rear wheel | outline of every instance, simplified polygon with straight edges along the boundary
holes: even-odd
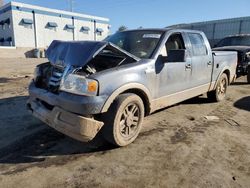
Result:
[[[222,101],[226,97],[226,93],[228,85],[228,78],[226,74],[224,73],[223,73],[220,78],[219,82],[218,82],[215,90],[207,93],[208,98],[209,98],[214,101],[218,102]]]
[[[247,73],[248,71],[247,76],[247,81],[250,85],[250,66],[247,67]]]
[[[104,116],[104,125],[105,123],[103,130],[104,138],[109,142],[115,145],[120,146],[125,146],[131,143],[135,140],[139,133],[140,132],[144,116],[144,107],[143,102],[140,97],[134,94],[128,93],[130,94],[123,94],[119,95],[113,103],[108,111]]]

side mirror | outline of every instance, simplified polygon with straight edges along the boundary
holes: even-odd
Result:
[[[168,57],[166,56],[160,55],[159,58],[161,62],[166,63],[168,61]]]
[[[186,60],[186,50],[184,49],[180,49],[176,50],[170,50],[168,51],[167,62],[185,62]]]

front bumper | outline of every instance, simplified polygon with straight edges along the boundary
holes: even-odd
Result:
[[[45,107],[38,101],[37,100],[33,100],[30,98],[27,103],[27,106],[30,112],[36,117],[51,127],[64,134],[77,140],[85,142],[92,140],[100,130],[103,126],[103,122],[97,121],[91,118],[88,118],[83,116],[68,112],[59,107],[55,107],[51,110],[49,110]]]
[[[74,113],[83,115],[87,115],[100,114],[105,103],[108,98],[109,97],[105,95],[101,96],[81,96],[69,93],[63,92],[58,93],[60,94],[55,94],[48,91],[44,89],[38,88],[35,85],[33,81],[29,86],[29,95],[32,100],[34,100],[38,99],[45,102],[50,105],[53,106],[57,106],[66,110],[67,111]]]

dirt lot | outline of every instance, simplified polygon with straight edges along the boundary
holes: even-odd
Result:
[[[31,116],[26,110],[25,105],[27,98],[27,90],[28,84],[32,77],[33,69],[36,64],[46,60],[24,59],[0,59],[0,187],[126,187],[238,187],[250,187],[250,85],[245,84],[245,78],[238,80],[228,91],[228,98],[222,103],[212,103],[204,96],[186,101],[180,104],[165,109],[146,117],[142,133],[134,143],[126,147],[120,148],[115,148],[97,139],[90,143],[81,143],[71,139],[53,130]],[[220,119],[216,121],[207,120],[204,116],[216,116]]]

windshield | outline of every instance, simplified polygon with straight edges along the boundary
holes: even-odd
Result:
[[[250,46],[250,36],[238,36],[234,37],[230,37],[222,39],[216,46],[216,47],[229,46]]]
[[[158,44],[163,33],[162,31],[146,31],[143,30],[139,31],[132,31],[118,32],[106,39],[106,41],[111,42],[116,45],[128,52],[140,58],[145,58],[143,59],[151,58],[152,55],[157,45]]]

